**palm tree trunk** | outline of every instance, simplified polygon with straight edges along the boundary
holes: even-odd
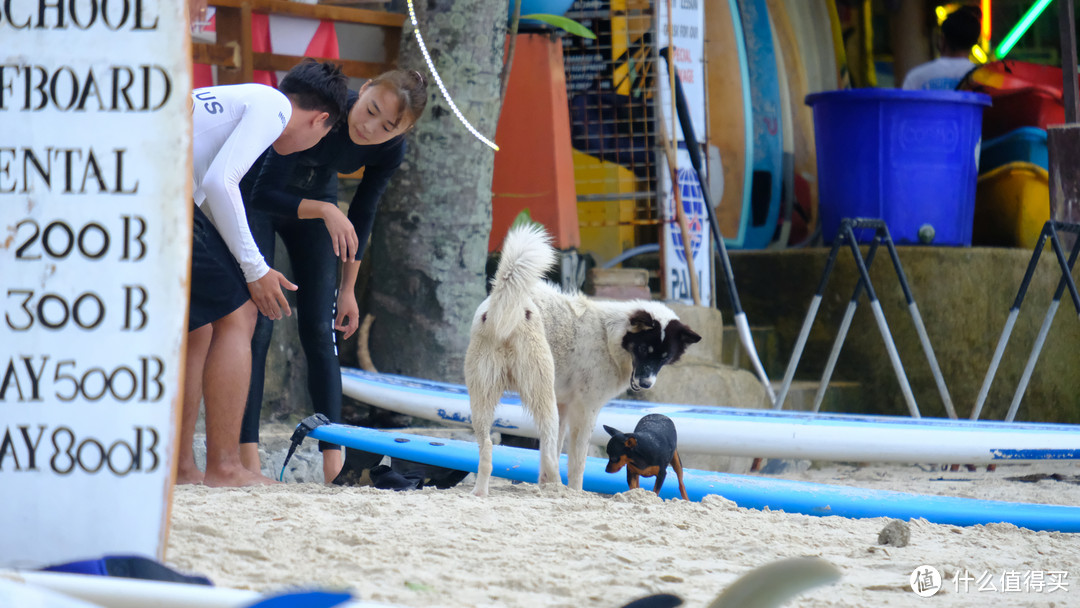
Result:
[[[370,333],[370,350],[375,366],[381,371],[460,383],[472,314],[485,295],[485,268],[491,220],[491,192],[494,152],[467,131],[443,99],[407,21],[398,61],[400,67],[420,70],[428,80],[429,101],[425,114],[409,134],[406,160],[383,196],[374,226],[371,248],[372,275],[368,287],[368,310],[376,317]],[[507,24],[508,0],[426,0],[415,3],[420,29],[436,67],[456,105],[481,134],[493,138],[500,110],[500,80]]]

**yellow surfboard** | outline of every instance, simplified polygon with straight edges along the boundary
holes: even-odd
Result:
[[[825,0],[783,0],[784,12],[791,25],[800,56],[806,73],[808,93],[836,90],[838,85],[836,58],[828,9]]]

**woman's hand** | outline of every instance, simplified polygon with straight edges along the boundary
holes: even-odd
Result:
[[[344,264],[356,259],[358,251],[358,238],[352,224],[336,205],[326,204],[327,209],[323,216],[324,223],[331,238],[335,255],[339,257]]]
[[[351,290],[339,292],[337,304],[337,315],[334,329],[344,332],[343,339],[347,339],[359,328],[359,314],[358,305],[354,294]]]
[[[302,199],[298,211],[298,218],[303,219],[311,219],[318,218],[323,220],[330,237],[334,253],[344,263],[355,261],[358,254],[358,239],[354,227],[347,217],[335,204],[307,199]]]

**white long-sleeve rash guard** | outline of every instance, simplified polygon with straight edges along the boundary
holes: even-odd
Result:
[[[240,266],[247,282],[253,282],[264,276],[269,269],[250,232],[238,184],[254,162],[282,133],[291,115],[292,107],[288,97],[271,87],[257,83],[200,88],[193,91],[193,200],[211,220]]]

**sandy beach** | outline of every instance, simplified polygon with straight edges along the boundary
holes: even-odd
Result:
[[[482,500],[470,494],[472,476],[453,489],[399,492],[308,483],[244,489],[181,486],[175,491],[167,560],[175,568],[207,575],[219,586],[270,591],[293,587],[346,588],[365,600],[408,606],[618,606],[653,593],[675,593],[689,606],[706,606],[727,586],[751,569],[784,558],[807,556],[823,558],[841,570],[841,580],[799,596],[788,606],[1080,606],[1079,535],[1025,530],[1009,524],[963,527],[911,520],[909,545],[898,547],[878,544],[878,534],[891,520],[811,516],[744,509],[717,495],[698,503],[660,499],[643,489],[612,496],[493,480],[492,495]],[[1067,505],[1080,505],[1079,467],[1072,465],[1007,465],[994,471],[944,471],[932,465],[860,466],[828,463],[783,477],[826,483],[919,493]],[[913,571],[924,564],[936,567],[944,580],[937,595],[926,600],[915,595],[908,582]],[[1025,483],[1009,478],[1056,473],[1062,478]]]

